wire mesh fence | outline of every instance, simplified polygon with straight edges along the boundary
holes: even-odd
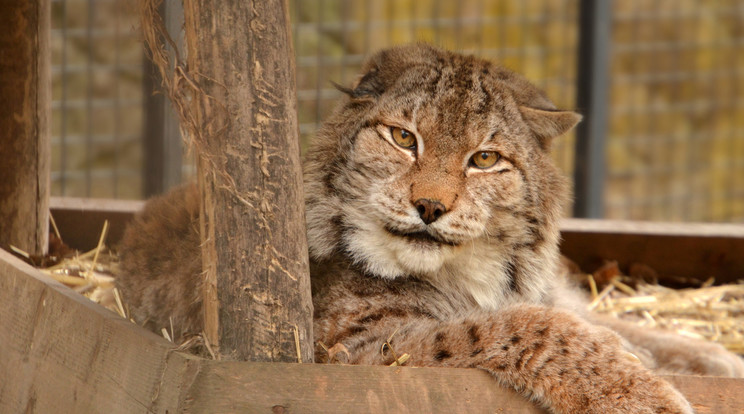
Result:
[[[141,197],[142,113],[143,92],[142,83],[142,46],[136,30],[137,18],[130,5],[120,1],[108,0],[52,0],[52,156],[51,191],[53,195],[93,197],[136,198]]]
[[[605,100],[609,123],[606,136],[604,214],[606,218],[744,222],[744,104],[741,93],[744,59],[744,2],[716,0],[711,2],[632,0],[612,3],[608,95]],[[576,108],[577,64],[580,0],[289,0],[297,64],[298,106],[302,142],[305,147],[323,118],[331,111],[340,95],[330,81],[346,85],[354,81],[365,55],[394,44],[423,41],[488,58],[521,73],[541,87],[560,108]],[[140,198],[143,193],[143,110],[151,92],[143,92],[143,55],[137,33],[137,11],[117,0],[53,0],[54,73],[53,194],[70,196]],[[575,137],[570,135],[557,140],[553,151],[556,161],[568,176],[573,173]]]
[[[422,41],[496,60],[503,65],[523,74],[544,89],[559,107],[573,108],[575,96],[575,73],[578,1],[477,1],[405,0],[401,1],[347,0],[294,0],[292,4],[293,30],[297,61],[298,83],[298,103],[302,140],[307,143],[318,125],[340,97],[340,93],[333,88],[331,81],[345,85],[354,81],[364,57],[378,49],[397,44]],[[571,173],[573,140],[570,136],[557,142],[556,157],[565,171]]]
[[[678,1],[652,2],[635,0],[616,2],[613,19],[610,113],[610,126],[607,141],[608,178],[606,183],[607,217],[632,219],[719,221],[744,221],[744,71],[744,4],[740,1]]]

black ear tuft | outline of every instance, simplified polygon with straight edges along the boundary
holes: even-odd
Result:
[[[354,92],[352,88],[349,88],[339,84],[333,81],[330,81],[330,82],[334,88],[345,94],[353,97]]]
[[[353,91],[353,97],[358,98],[364,98],[368,97],[373,98],[380,96],[384,91],[384,86],[382,83],[377,69],[372,69],[361,78]]]
[[[367,100],[377,98],[383,93],[385,89],[379,75],[380,75],[377,69],[373,68],[360,78],[356,85],[352,88],[345,87],[333,82],[332,83],[335,88],[348,95],[355,100]]]

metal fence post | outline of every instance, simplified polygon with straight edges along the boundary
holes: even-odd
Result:
[[[178,118],[169,101],[163,93],[152,93],[160,90],[160,76],[149,57],[145,57],[143,78],[144,96],[145,104],[143,146],[144,154],[143,187],[144,197],[148,197],[162,193],[182,182],[182,141]],[[167,31],[176,43],[181,53],[185,53],[183,34],[183,7],[181,1],[165,0],[160,6],[160,12],[164,19]],[[167,49],[172,52],[168,44]]]
[[[574,217],[593,218],[601,218],[604,214],[605,160],[605,141],[608,128],[608,73],[609,69],[611,16],[612,0],[582,0],[580,4],[578,67],[577,74],[577,108],[584,115],[584,119],[577,129],[574,173],[575,191],[575,202],[573,211]]]

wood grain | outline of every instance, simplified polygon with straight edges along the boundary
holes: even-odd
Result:
[[[204,361],[189,393],[191,397],[183,408],[185,412],[270,412],[280,407],[288,413],[356,413],[545,413],[522,396],[511,390],[500,387],[486,372],[475,369],[428,368],[322,365],[275,363],[243,363]]]
[[[192,107],[199,121],[191,131],[198,161],[201,194],[202,259],[205,278],[205,331],[212,344],[218,344],[220,354],[227,359],[262,361],[311,362],[313,358],[311,300],[296,108],[294,60],[290,42],[287,0],[225,1],[215,8],[213,1],[187,0],[184,4],[184,30],[188,52],[189,77],[200,86],[194,93]]]
[[[4,248],[13,245],[33,255],[41,255],[47,251],[48,237],[48,206],[49,200],[51,91],[50,0],[4,1],[0,4],[0,52],[0,161],[0,226],[0,247]]]
[[[179,380],[167,375],[177,364],[167,364],[174,345],[125,320],[52,280],[4,251],[0,250],[0,345],[4,351],[0,355],[0,371],[4,377],[0,386],[0,412],[97,412],[126,413],[149,412],[154,406],[173,410],[178,403],[164,379]]]
[[[703,280],[713,276],[720,283],[736,281],[744,276],[744,225],[729,224],[665,223],[572,219],[562,222],[562,253],[574,261],[585,271],[590,272],[598,267],[606,260],[617,260],[621,270],[627,272],[631,264],[640,263],[650,266],[662,276],[679,277]]]
[[[132,219],[134,215],[142,209],[144,202],[140,201],[59,197],[50,197],[50,204],[51,214],[59,229],[61,237],[66,244],[78,250],[87,251],[93,249],[97,246],[104,223],[108,219],[109,229],[105,244],[114,247],[121,238],[127,225]]]

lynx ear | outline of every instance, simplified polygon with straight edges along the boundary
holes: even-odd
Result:
[[[519,108],[525,121],[538,139],[541,147],[545,150],[549,150],[552,139],[567,132],[575,126],[582,118],[580,114],[571,111],[549,110],[533,108],[525,106],[520,106]]]
[[[364,101],[373,99],[381,95],[384,91],[384,87],[382,83],[377,68],[372,68],[363,76],[362,76],[353,88],[349,88],[333,83],[336,88],[342,92],[350,96],[353,100]]]

